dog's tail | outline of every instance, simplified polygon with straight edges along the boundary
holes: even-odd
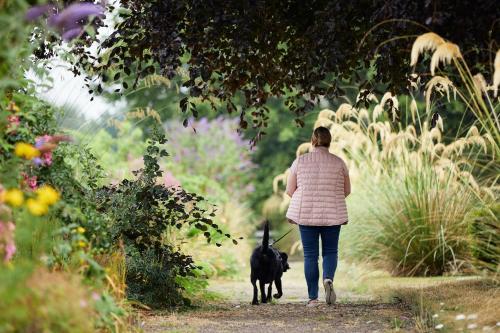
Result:
[[[269,245],[269,221],[267,221],[265,222],[263,238],[262,243],[262,250],[265,251],[268,249]]]

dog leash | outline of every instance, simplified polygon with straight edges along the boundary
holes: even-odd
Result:
[[[289,229],[291,230],[289,230],[277,240],[273,242],[273,245],[277,243],[290,233],[293,229],[293,228],[293,227]]]

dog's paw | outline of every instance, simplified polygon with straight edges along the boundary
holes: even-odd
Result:
[[[282,294],[274,294],[273,297],[277,299],[281,298]]]
[[[251,304],[254,305],[259,305],[259,302],[255,300],[254,301],[253,300]]]

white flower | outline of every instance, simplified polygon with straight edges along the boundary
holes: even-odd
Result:
[[[473,320],[478,318],[478,315],[476,314],[471,314],[467,316],[467,320]]]
[[[443,324],[439,324],[435,326],[435,329],[439,330],[443,328],[445,326]]]
[[[466,318],[464,314],[460,314],[456,316],[455,319],[456,320],[464,320]]]
[[[477,328],[477,324],[476,324],[472,323],[474,324],[470,324],[466,327],[469,329],[473,329]]]
[[[435,314],[431,317],[433,318],[437,318],[440,316],[437,314]]]

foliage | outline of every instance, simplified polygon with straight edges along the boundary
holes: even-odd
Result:
[[[208,208],[204,208],[202,204],[203,197],[185,191],[179,188],[168,188],[164,185],[157,184],[157,178],[162,176],[158,160],[168,155],[162,146],[167,141],[162,135],[156,134],[148,143],[144,157],[145,168],[135,172],[136,180],[124,180],[116,186],[102,188],[97,198],[100,211],[105,211],[113,221],[109,227],[110,236],[114,243],[123,240],[126,256],[126,280],[130,297],[152,306],[168,306],[177,305],[183,301],[178,284],[175,279],[176,275],[184,276],[191,275],[196,267],[191,257],[180,252],[169,236],[186,225],[201,230],[209,243],[212,239],[212,233],[223,234],[222,230],[211,219],[215,214]],[[225,238],[231,238],[226,233]]]
[[[500,210],[500,206],[497,202],[483,207],[478,207],[468,213],[466,217],[466,220],[469,227],[470,239],[470,245],[472,249],[472,254],[475,266],[480,269],[485,269],[495,273],[498,279],[499,268],[500,248],[500,234],[499,230],[500,226],[499,222]]]
[[[240,113],[242,129],[248,126],[246,113],[250,112],[254,128],[267,127],[269,110],[265,105],[270,96],[284,96],[289,109],[299,116],[312,109],[321,96],[331,99],[343,93],[337,83],[336,78],[349,78],[355,69],[368,68],[372,59],[376,69],[376,81],[391,82],[401,90],[406,84],[407,48],[400,43],[426,31],[433,30],[446,37],[454,36],[464,47],[473,50],[466,56],[482,67],[490,60],[489,55],[478,50],[494,48],[497,44],[496,1],[486,0],[480,2],[434,1],[421,2],[395,1],[351,1],[342,3],[330,1],[297,2],[261,1],[136,1],[123,1],[121,10],[110,7],[112,13],[118,12],[119,19],[112,34],[105,38],[96,57],[83,47],[88,39],[75,43],[73,48],[75,72],[96,74],[104,82],[121,83],[123,90],[136,87],[140,79],[156,72],[169,79],[184,71],[183,64],[188,64],[183,86],[189,89],[190,96],[179,101],[182,111],[190,110],[196,118],[197,113],[195,101],[200,99],[215,103],[214,99],[221,99],[229,113],[236,111]],[[244,97],[245,108],[238,109],[234,103],[238,96]],[[484,24],[478,25],[474,17],[481,17]],[[101,82],[94,91],[103,92]],[[460,22],[461,29],[456,30],[456,22]]]
[[[97,133],[87,134],[83,134],[78,131],[72,132],[81,145],[86,145],[99,162],[99,165],[105,173],[104,177],[100,183],[101,186],[105,182],[117,182],[123,179],[132,177],[133,163],[142,156],[145,150],[146,146],[144,142],[144,134],[142,130],[129,121],[120,122],[120,127],[113,131],[109,129],[100,129]]]

